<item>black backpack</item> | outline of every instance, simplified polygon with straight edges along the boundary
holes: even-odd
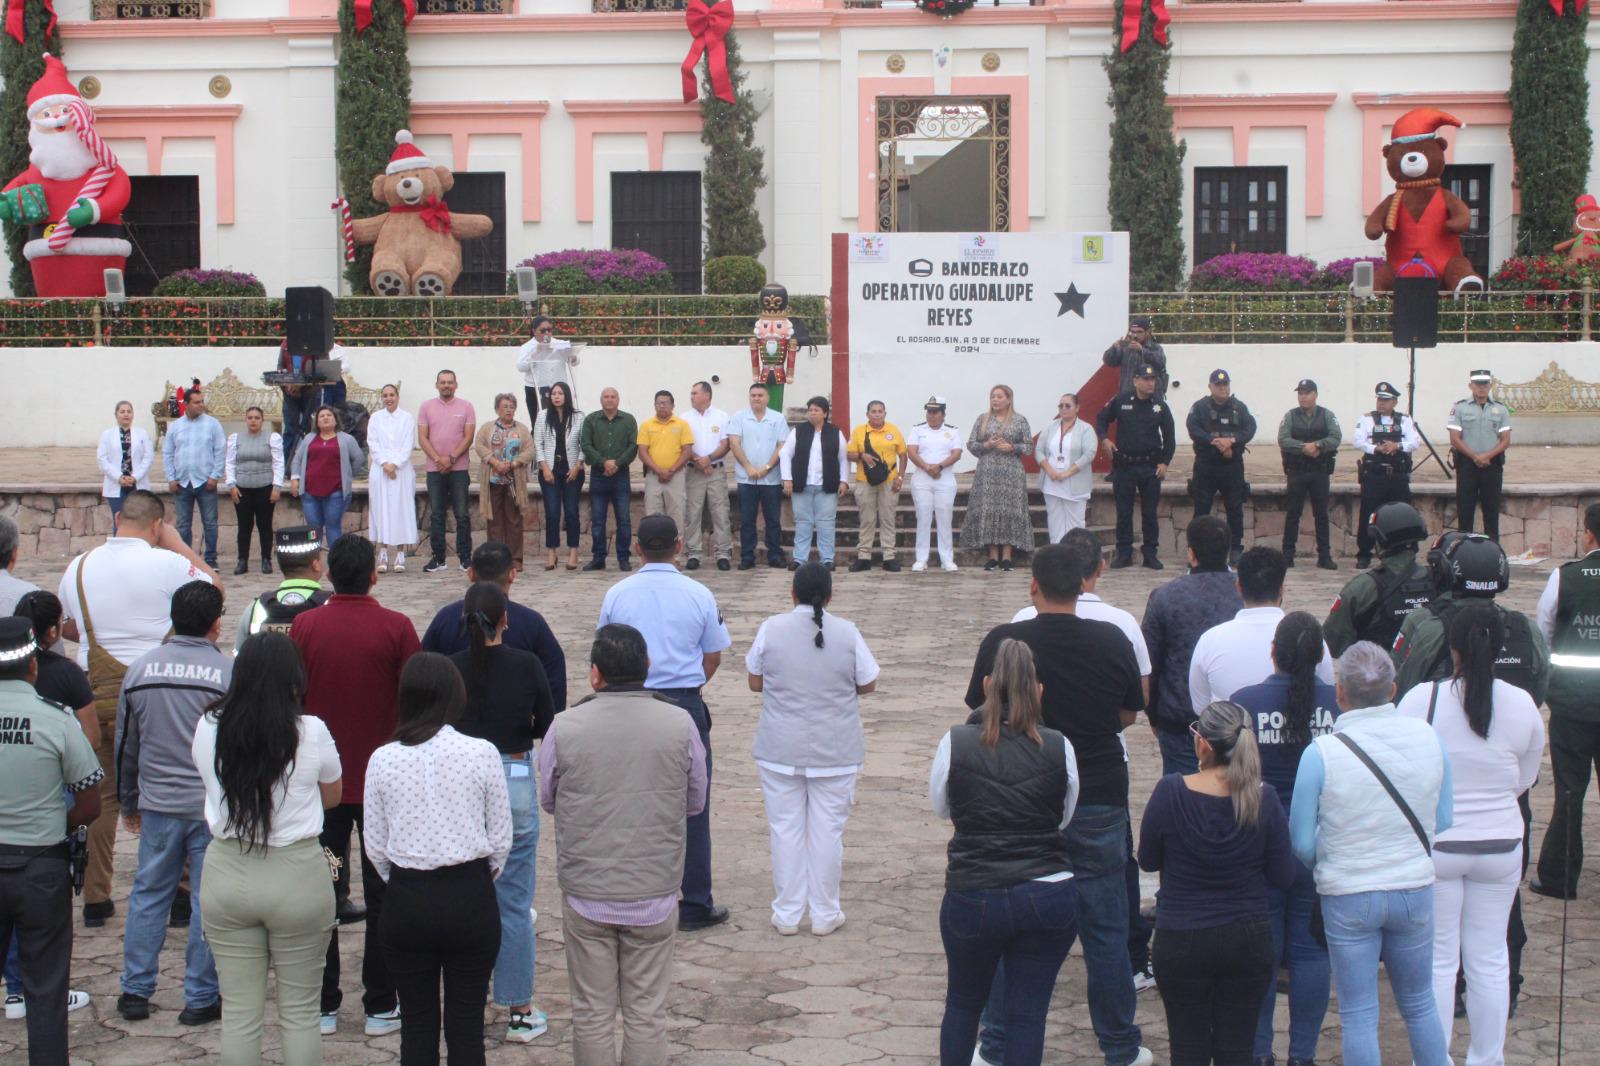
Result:
[[[1434,578],[1427,567],[1414,561],[1409,571],[1403,574],[1384,569],[1368,573],[1378,588],[1378,601],[1369,615],[1356,620],[1357,639],[1373,642],[1384,648],[1392,647],[1407,614],[1416,609],[1430,606],[1435,595]]]
[[[264,594],[258,598],[265,615],[255,632],[275,632],[288,635],[294,620],[298,615],[320,606],[330,598],[331,592],[319,589],[306,596],[299,590],[292,590],[284,600],[280,600],[278,591]]]
[[[1538,702],[1537,659],[1531,625],[1525,613],[1507,610],[1496,604],[1505,628],[1505,638],[1495,662],[1494,676],[1523,690]],[[1425,676],[1424,681],[1443,681],[1451,675],[1452,660],[1447,640]],[[1439,603],[1430,603],[1427,608],[1444,624],[1446,634],[1462,602],[1452,599]]]

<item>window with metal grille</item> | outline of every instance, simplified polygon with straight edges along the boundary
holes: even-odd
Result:
[[[486,238],[461,241],[464,270],[452,291],[462,295],[501,295],[505,293],[507,270],[506,260],[507,232],[505,177],[504,172],[456,172],[454,187],[445,195],[445,202],[452,212],[487,215],[493,220],[493,229]]]
[[[1195,167],[1194,174],[1193,260],[1198,264],[1218,255],[1234,252],[1286,252],[1286,167]]]
[[[683,11],[687,5],[687,0],[592,0],[592,11],[596,13],[656,11]]]
[[[1460,235],[1463,253],[1481,276],[1487,277],[1489,273],[1489,230],[1491,222],[1490,182],[1492,170],[1491,165],[1446,165],[1441,179],[1444,188],[1461,198],[1468,206],[1470,213],[1469,228]]]
[[[512,12],[514,0],[419,0],[418,8],[419,14],[506,14]]]
[[[125,286],[129,295],[150,295],[159,280],[178,270],[200,268],[200,217],[198,176],[130,176],[131,199],[122,216],[133,248],[125,267]]]
[[[211,0],[142,0],[138,2],[127,2],[123,0],[92,0],[91,15],[94,20],[183,19],[197,19],[209,17],[211,13]]]
[[[615,172],[611,173],[612,247],[640,249],[664,261],[673,273],[676,292],[697,293],[701,292],[702,242],[701,174],[697,171],[677,172]]]

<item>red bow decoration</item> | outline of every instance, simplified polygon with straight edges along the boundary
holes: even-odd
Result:
[[[1563,17],[1565,5],[1564,0],[1548,0],[1552,9],[1557,17]],[[1588,0],[1575,0],[1575,11],[1582,12],[1585,8]]]
[[[5,31],[20,44],[25,44],[25,11],[27,0],[7,0],[7,8],[5,22]],[[57,24],[57,17],[53,0],[42,0],[43,7],[50,17],[45,33],[47,37],[55,32]]]
[[[1139,39],[1143,10],[1143,0],[1125,0],[1122,18],[1120,51],[1125,53],[1132,49]],[[1170,44],[1166,26],[1172,21],[1164,0],[1150,0],[1151,9],[1156,18],[1151,37],[1163,48]],[[1551,0],[1552,3],[1559,3],[1563,0]]]
[[[693,39],[690,49],[682,65],[683,102],[693,102],[698,96],[695,69],[702,55],[707,55],[714,95],[732,105],[736,99],[728,68],[724,39],[735,21],[732,0],[722,0],[709,6],[702,0],[688,0],[685,13],[687,26]]]
[[[391,208],[392,213],[420,213],[427,228],[438,233],[449,234],[451,230],[451,216],[449,206],[435,196],[429,196],[424,202],[414,205],[399,205]]]
[[[355,27],[357,35],[363,32],[371,25],[373,18],[373,0],[354,0],[354,9]],[[417,14],[417,7],[416,0],[400,0],[404,10],[404,22],[408,27]]]

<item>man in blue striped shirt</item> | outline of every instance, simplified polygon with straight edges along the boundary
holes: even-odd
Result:
[[[201,389],[191,388],[186,392],[184,417],[168,426],[163,443],[163,465],[174,500],[177,531],[184,543],[192,547],[192,518],[194,505],[198,502],[204,534],[204,561],[211,567],[217,566],[217,487],[224,474],[225,439],[221,424],[206,412]]]

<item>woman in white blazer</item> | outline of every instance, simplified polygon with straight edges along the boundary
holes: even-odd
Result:
[[[148,476],[155,455],[152,441],[144,429],[134,426],[134,408],[130,401],[118,401],[115,410],[116,425],[105,430],[100,437],[97,452],[97,462],[103,476],[102,496],[107,499],[113,519],[114,530],[125,497],[134,490],[150,488]]]
[[[1048,532],[1051,543],[1058,543],[1072,529],[1085,527],[1086,510],[1092,487],[1092,467],[1098,443],[1094,429],[1086,420],[1078,419],[1077,394],[1065,393],[1058,402],[1058,415],[1038,437],[1035,448],[1035,458],[1039,466],[1041,489],[1046,506]]]

